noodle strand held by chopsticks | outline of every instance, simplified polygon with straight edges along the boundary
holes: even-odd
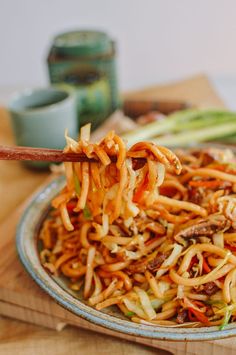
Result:
[[[223,327],[229,322],[234,321],[236,314],[236,177],[235,159],[232,154],[212,148],[208,150],[179,151],[177,155],[168,149],[149,142],[139,142],[128,150],[124,141],[111,130],[99,143],[90,143],[90,124],[81,128],[81,136],[78,143],[66,135],[65,152],[82,153],[93,159],[92,162],[65,163],[66,184],[64,188],[52,201],[52,209],[42,225],[39,235],[42,250],[40,254],[41,261],[47,271],[68,278],[70,286],[75,293],[82,289],[83,298],[92,306],[99,310],[112,306],[118,308],[129,320],[142,324],[166,327],[194,327],[219,325]]]
[[[82,168],[82,183],[80,195],[77,205],[75,209],[77,212],[85,208],[89,187],[89,163],[85,162],[81,164]]]

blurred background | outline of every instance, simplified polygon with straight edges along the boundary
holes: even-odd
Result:
[[[119,87],[123,91],[183,78],[201,72],[205,72],[218,82],[227,79],[227,85],[230,86],[236,69],[236,48],[235,44],[236,24],[235,18],[236,4],[235,0],[182,0],[178,1],[168,0],[101,0],[97,1],[91,0],[40,0],[1,0],[0,23],[0,86],[9,87],[19,87],[43,85],[48,83],[46,59],[53,37],[60,32],[79,28],[104,30],[117,42]]]

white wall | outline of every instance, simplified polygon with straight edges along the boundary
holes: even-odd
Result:
[[[47,83],[47,74],[45,61],[51,38],[57,33],[68,29],[81,28],[95,28],[107,31],[117,40],[119,48],[119,69],[120,85],[122,89],[130,89],[174,79],[204,71],[210,74],[227,74],[236,72],[236,0],[64,0],[0,0],[0,86],[43,85]]]

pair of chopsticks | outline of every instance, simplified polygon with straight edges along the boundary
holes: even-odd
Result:
[[[88,158],[85,154],[79,153],[67,153],[62,150],[57,149],[39,148],[25,147],[15,146],[9,147],[11,146],[0,146],[0,160],[9,160],[32,161],[36,161],[59,162],[90,162],[98,160]],[[114,162],[117,160],[116,156],[110,156],[111,161]]]
[[[0,160],[9,160],[32,161],[42,161],[55,163],[58,162],[97,162],[96,158],[88,158],[85,154],[81,153],[67,153],[62,150],[55,149],[39,148],[24,147],[14,146],[11,147],[7,146],[0,146]],[[141,167],[145,164],[146,159],[142,157],[138,157],[133,159],[133,166],[135,170],[139,169]],[[110,160],[114,163],[117,161],[117,157],[113,155],[109,156]]]

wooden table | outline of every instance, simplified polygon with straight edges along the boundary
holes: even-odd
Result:
[[[66,328],[60,332],[55,331],[27,324],[22,322],[10,320],[2,317],[0,320],[0,354],[9,355],[16,353],[19,355],[58,354],[109,354],[118,355],[127,353],[132,354],[164,354],[165,352],[128,342],[121,339],[117,339],[104,335],[93,333],[87,330],[82,330],[71,327]],[[10,162],[0,161],[0,199],[1,203],[0,212],[0,224],[8,214],[23,202],[26,197],[33,192],[35,188],[43,182],[48,174],[47,172],[38,172],[27,170],[18,162]],[[204,76],[199,76],[182,82],[167,86],[151,88],[135,93],[135,97],[146,98],[159,98],[188,100],[194,104],[203,107],[223,107],[223,102],[217,97]],[[4,108],[0,109],[0,144],[13,144],[13,139],[9,119]]]
[[[2,318],[0,321],[0,355],[11,355],[15,354],[20,355],[79,355],[77,354],[86,355],[94,355],[92,354],[101,355],[109,354],[116,355],[121,355],[125,354],[134,355],[146,355],[157,354],[163,355],[167,352],[161,351],[157,351],[154,349],[132,343],[119,339],[72,327],[65,328],[62,332],[58,332],[41,327],[30,325],[22,322],[10,320],[6,318]]]

